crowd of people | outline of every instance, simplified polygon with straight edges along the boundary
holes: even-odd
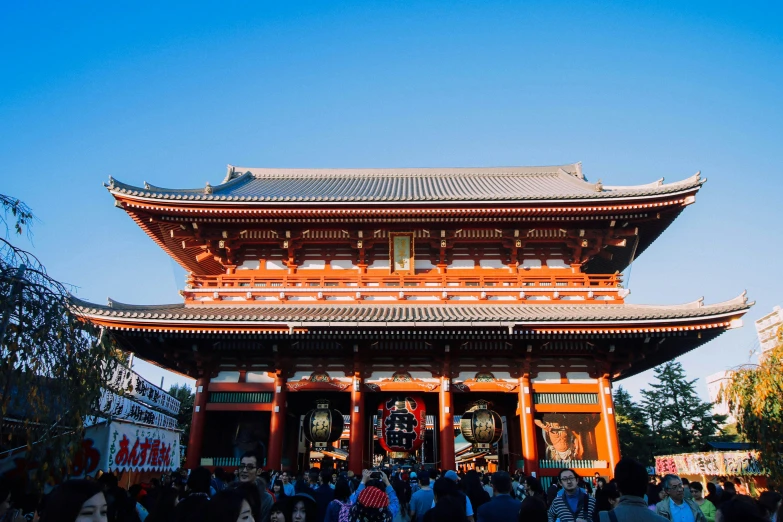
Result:
[[[262,470],[256,453],[246,452],[234,474],[202,467],[166,474],[143,485],[137,484],[126,490],[120,487],[115,475],[107,473],[96,479],[68,480],[30,506],[23,505],[30,499],[14,499],[14,490],[5,483],[0,484],[0,522],[398,522],[637,522],[669,521],[706,522],[748,522],[781,520],[781,495],[767,490],[757,500],[748,496],[740,481],[711,482],[705,485],[672,475],[649,477],[646,468],[632,459],[623,459],[617,464],[612,481],[599,476],[583,478],[573,469],[563,468],[545,491],[537,477],[500,471],[487,473],[405,467],[365,470],[359,477],[348,471],[315,468],[295,478],[287,473]]]

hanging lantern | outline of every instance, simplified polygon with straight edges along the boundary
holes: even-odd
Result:
[[[398,395],[393,396],[379,404],[378,408],[379,414],[378,435],[381,445],[389,454],[389,458],[405,458],[420,448],[423,444],[426,425],[426,412],[423,399],[419,396]]]
[[[311,410],[305,415],[304,422],[304,435],[307,440],[313,443],[315,448],[327,448],[331,442],[338,440],[343,432],[344,422],[344,418],[342,413],[335,409],[329,409],[329,400],[317,400],[315,409]]]
[[[460,427],[462,434],[467,441],[472,443],[474,450],[481,449],[490,449],[494,443],[499,441],[503,433],[502,420],[498,413],[489,409],[490,403],[484,400],[479,400],[472,404],[468,411],[461,417],[460,423]]]

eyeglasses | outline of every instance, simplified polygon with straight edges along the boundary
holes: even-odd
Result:
[[[571,481],[575,481],[577,480],[575,476],[570,476],[566,477],[561,477],[560,480],[564,482]]]
[[[240,464],[238,467],[239,470],[244,470],[251,471],[257,468],[257,466],[253,464]]]

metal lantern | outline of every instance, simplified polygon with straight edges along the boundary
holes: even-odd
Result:
[[[502,420],[498,413],[489,409],[490,403],[484,400],[479,400],[472,404],[468,411],[461,417],[460,423],[460,427],[462,434],[467,441],[472,443],[474,449],[490,449],[494,443],[499,441],[503,433]]]
[[[389,454],[389,458],[405,458],[420,448],[423,444],[426,425],[426,411],[423,399],[419,396],[411,395],[395,395],[380,403],[378,407],[379,414],[378,435],[381,445]]]
[[[329,409],[329,400],[318,400],[316,403],[316,408],[306,413],[304,420],[304,435],[306,439],[312,443],[315,448],[327,448],[331,442],[338,440],[343,432],[344,424],[344,417],[342,413],[335,409]]]

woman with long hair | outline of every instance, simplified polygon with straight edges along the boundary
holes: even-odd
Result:
[[[41,515],[40,522],[107,522],[107,513],[108,509],[106,499],[100,485],[94,482],[85,480],[71,480],[63,483],[53,490],[46,502],[45,509]]]
[[[478,512],[479,507],[485,503],[490,501],[490,496],[484,489],[481,483],[480,477],[477,471],[473,470],[469,470],[460,482],[461,489],[470,500],[474,513]]]
[[[292,508],[291,515],[291,522],[316,522],[318,510],[316,502],[310,495],[303,493],[298,493],[289,499]]]
[[[249,502],[243,489],[235,488],[221,490],[206,504],[206,519],[210,522],[255,522],[253,511]]]
[[[424,514],[424,522],[438,522],[442,521],[457,522],[464,522],[466,519],[465,502],[464,498],[459,492],[456,485],[452,480],[445,478],[440,478],[435,481],[433,488],[435,506]]]
[[[339,522],[340,513],[344,510],[350,510],[351,505],[350,500],[351,492],[350,487],[347,481],[340,478],[335,485],[334,494],[335,498],[330,503],[327,508],[324,522]]]
[[[529,476],[524,479],[524,486],[526,493],[526,498],[531,497],[535,498],[539,500],[546,506],[546,494],[540,482],[537,478],[532,476]]]
[[[154,505],[150,506],[150,515],[144,522],[170,522],[174,519],[179,492],[174,488],[167,486],[161,486]]]
[[[284,500],[288,497],[285,492],[285,489],[282,480],[278,479],[273,483],[271,491],[274,497],[275,501],[279,501]]]

